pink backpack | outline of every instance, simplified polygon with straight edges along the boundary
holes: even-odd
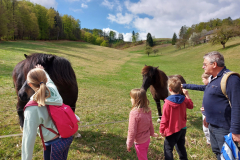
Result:
[[[40,134],[42,141],[44,149],[45,151],[46,149],[43,139],[42,132],[42,128],[40,127],[43,127],[56,134],[60,136],[60,138],[67,138],[71,136],[77,132],[78,128],[78,121],[74,113],[70,107],[70,106],[63,104],[61,105],[63,106],[58,106],[50,105],[46,106],[49,114],[58,131],[58,133],[53,130],[54,129],[44,127],[43,124],[40,124],[39,126]],[[33,106],[38,106],[37,102],[33,101],[29,101],[24,108],[25,111],[26,107]]]

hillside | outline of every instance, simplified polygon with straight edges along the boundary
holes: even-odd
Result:
[[[17,134],[21,133],[19,129],[17,113],[15,108],[17,101],[17,97],[13,85],[11,76],[14,66],[19,62],[24,59],[24,54],[39,53],[47,53],[67,58],[71,63],[76,74],[79,88],[79,97],[77,103],[76,113],[81,119],[79,131],[82,135],[82,139],[74,139],[69,152],[69,159],[137,159],[134,148],[129,154],[126,150],[126,139],[128,127],[128,118],[131,107],[129,93],[131,89],[141,87],[142,81],[141,70],[145,64],[150,65],[157,66],[168,75],[181,74],[188,83],[202,84],[201,80],[203,55],[211,51],[216,50],[220,52],[224,55],[227,68],[240,73],[240,66],[238,65],[240,60],[240,38],[234,38],[227,43],[226,48],[223,50],[221,45],[212,46],[209,44],[204,44],[180,50],[176,50],[172,45],[167,44],[155,46],[160,50],[158,54],[147,56],[144,52],[144,44],[121,50],[98,46],[82,42],[60,41],[26,41],[0,42],[0,110],[1,114],[0,123],[0,136],[7,135]],[[191,97],[194,103],[194,109],[188,111],[187,134],[186,146],[189,159],[215,159],[210,148],[206,146],[204,135],[202,131],[202,124],[200,108],[201,107],[203,92],[189,91]],[[20,159],[21,151],[21,135],[15,137],[1,138],[0,143],[0,157],[4,159]],[[163,159],[163,138],[151,138],[151,142],[149,152],[149,160]],[[155,132],[158,132],[159,126],[156,122],[157,114],[156,106],[149,91],[147,93],[150,102]],[[42,158],[42,146],[39,138],[37,138],[34,149],[34,159],[38,159]],[[178,154],[174,150],[175,159]]]

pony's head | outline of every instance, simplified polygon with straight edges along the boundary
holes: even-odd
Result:
[[[29,101],[30,97],[34,94],[34,92],[32,88],[28,86],[26,79],[28,72],[32,69],[38,64],[40,64],[44,67],[46,71],[51,67],[52,67],[52,63],[56,56],[54,55],[46,54],[36,53],[29,56],[25,54],[24,53],[25,58],[23,68],[20,68],[25,72],[21,73],[24,75],[18,75],[24,77],[24,80],[22,85],[19,91],[18,92],[18,97],[19,97],[21,101],[25,102]]]
[[[18,92],[18,97],[19,97],[21,101],[26,102],[28,102],[29,101],[31,96],[35,93],[33,89],[29,86],[28,87],[27,81],[25,81],[21,88]]]
[[[154,67],[145,65],[143,68],[141,74],[142,72],[143,80],[142,87],[140,88],[143,88],[146,92],[147,90],[150,86],[151,85],[155,83],[157,77],[155,76],[158,76],[158,67]]]

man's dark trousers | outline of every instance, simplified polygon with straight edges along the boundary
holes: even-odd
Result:
[[[225,140],[224,137],[224,136],[229,134],[229,130],[227,130],[223,128],[209,124],[208,129],[209,127],[210,135],[210,140],[213,153],[215,153],[216,156],[218,160],[221,160],[220,156],[221,154],[221,150]]]

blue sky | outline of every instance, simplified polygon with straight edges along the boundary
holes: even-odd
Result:
[[[101,29],[107,32],[111,30],[124,35],[124,40],[127,41],[131,40],[132,31],[139,32],[140,36],[140,39],[145,40],[148,32],[157,38],[172,38],[174,32],[178,33],[181,26],[186,25],[190,27],[192,24],[196,24],[200,22],[206,22],[214,18],[218,18],[223,19],[229,17],[233,19],[240,18],[240,0],[30,0],[31,2],[40,4],[48,8],[53,6],[61,15],[65,14],[72,15],[75,19],[79,19],[81,22],[81,27],[84,28],[95,29],[93,28]]]

